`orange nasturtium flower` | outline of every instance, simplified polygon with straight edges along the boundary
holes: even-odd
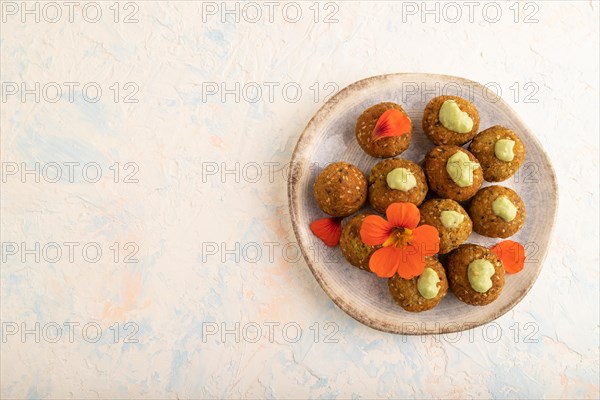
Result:
[[[330,217],[328,218],[322,218],[318,220],[314,221],[310,224],[310,228],[314,235],[323,241],[328,247],[333,247],[338,245],[341,237],[341,230],[342,232],[341,224],[342,218],[336,217]]]
[[[392,203],[386,210],[387,221],[380,216],[372,215],[365,218],[361,226],[360,235],[363,242],[368,245],[373,246],[382,245],[383,247],[375,251],[370,258],[369,265],[370,270],[380,277],[387,278],[397,274],[406,280],[420,275],[424,269],[424,256],[432,256],[439,252],[439,234],[435,227],[428,225],[417,226],[420,220],[420,211],[413,203]]]
[[[520,243],[510,240],[505,240],[491,247],[491,251],[495,253],[500,260],[502,261],[505,271],[510,274],[514,274],[519,272],[523,269],[526,257],[524,248]]]
[[[372,141],[376,141],[385,137],[401,136],[410,132],[412,125],[411,121],[407,114],[397,109],[389,109],[380,116],[372,133]]]

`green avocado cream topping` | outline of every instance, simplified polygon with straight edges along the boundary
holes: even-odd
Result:
[[[417,186],[417,182],[413,172],[408,169],[404,168],[395,168],[387,174],[386,179],[388,186],[392,189],[400,190],[406,192]]]
[[[444,227],[448,229],[453,229],[457,228],[461,225],[464,220],[464,215],[459,212],[451,210],[446,210],[441,212],[440,219]]]
[[[513,150],[515,143],[515,141],[508,139],[499,139],[495,144],[494,151],[495,155],[499,160],[509,162],[514,159],[514,154]]]
[[[468,113],[461,111],[457,103],[453,100],[446,100],[442,105],[439,112],[439,119],[441,123],[446,129],[459,133],[467,133],[471,131],[473,127],[473,121],[468,114]]]
[[[480,293],[485,293],[493,286],[491,278],[495,274],[495,269],[493,265],[488,261],[484,259],[478,259],[471,262],[468,267],[468,276],[469,282],[472,288],[476,291]]]
[[[517,213],[517,209],[513,203],[509,200],[507,196],[501,195],[494,200],[492,204],[492,210],[494,214],[502,219],[507,222],[511,222],[516,217]]]
[[[451,179],[460,187],[467,187],[473,185],[473,171],[481,167],[478,163],[470,161],[470,160],[467,154],[461,151],[458,151],[449,158],[446,165],[446,169]]]
[[[422,297],[427,299],[431,299],[435,297],[439,292],[440,288],[438,284],[440,280],[436,272],[431,268],[425,268],[423,272],[419,277],[417,281],[417,288]]]

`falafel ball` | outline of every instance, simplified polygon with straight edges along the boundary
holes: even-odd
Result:
[[[420,166],[411,161],[397,158],[391,158],[380,162],[374,166],[368,179],[369,187],[368,195],[370,204],[377,212],[384,213],[389,205],[396,202],[409,202],[418,206],[422,203],[426,196],[428,189],[427,181],[424,173]]]
[[[370,214],[364,213],[356,215],[343,226],[340,242],[341,252],[345,259],[352,265],[366,271],[370,272],[369,265],[369,261],[372,254],[382,246],[370,246],[363,243],[360,235],[360,231],[363,221]]]
[[[507,179],[515,174],[522,164],[525,158],[525,148],[523,142],[512,130],[498,125],[489,128],[477,134],[469,146],[469,149],[480,162],[485,180],[491,182],[499,182]]]
[[[448,289],[448,283],[445,271],[442,265],[436,257],[425,257],[425,267],[423,273],[419,276],[408,280],[403,278],[396,274],[388,280],[388,285],[390,293],[395,302],[408,312],[420,312],[432,309],[440,303],[447,293]],[[424,279],[429,282],[423,282]]]
[[[472,200],[469,209],[469,214],[473,222],[473,230],[483,236],[505,238],[513,235],[521,229],[524,224],[526,216],[525,204],[517,193],[511,189],[501,186],[495,185],[481,189]]]
[[[336,162],[329,165],[320,173],[315,182],[314,187],[314,196],[318,206],[324,212],[335,217],[342,217],[350,215],[359,210],[363,205],[366,200],[367,194],[367,182],[363,173],[354,165],[344,162]]]
[[[376,140],[372,140],[373,132],[378,121],[382,114],[390,109],[396,109],[406,114],[401,106],[395,103],[389,102],[385,102],[374,105],[366,110],[358,117],[355,129],[355,134],[360,147],[368,154],[374,157],[383,158],[393,157],[399,155],[409,147],[412,135],[412,124],[409,132],[400,136],[386,137]]]
[[[456,248],[467,240],[472,231],[472,222],[468,214],[460,204],[453,200],[449,199],[430,199],[421,205],[420,210],[420,220],[419,225],[430,225],[435,227],[438,231],[440,239],[440,243],[439,254],[445,254]]]
[[[461,147],[453,145],[443,145],[435,147],[429,151],[425,158],[425,172],[430,188],[437,193],[440,197],[447,198],[457,201],[464,201],[475,195],[483,183],[483,174],[478,162],[474,155],[467,150]]]
[[[486,305],[497,299],[501,293],[505,282],[504,277],[505,271],[502,263],[495,254],[485,247],[473,244],[463,244],[448,255],[446,262],[446,269],[450,288],[458,299],[468,304],[478,306]]]
[[[424,111],[422,123],[423,130],[430,140],[437,145],[463,145],[473,138],[477,134],[479,127],[479,116],[477,108],[466,99],[456,96],[450,96],[444,95],[433,98],[427,105]],[[452,129],[458,129],[447,124],[444,118],[440,118],[440,111],[449,104],[453,103],[458,107],[458,111],[466,113],[471,120],[471,130],[462,129],[458,131]],[[450,130],[447,126],[452,128]]]

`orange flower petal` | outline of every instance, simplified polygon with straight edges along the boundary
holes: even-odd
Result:
[[[417,227],[420,219],[420,210],[412,203],[405,202],[401,203],[391,203],[386,210],[386,216],[391,226],[396,227],[401,227],[411,229],[411,230]]]
[[[366,244],[372,246],[383,244],[390,234],[392,227],[386,220],[379,216],[375,215],[368,215],[363,221],[360,231],[361,240]]]
[[[369,269],[378,276],[382,278],[390,278],[397,272],[402,256],[402,251],[394,246],[390,246],[388,247],[384,247],[377,250],[373,253],[369,261]]]
[[[514,274],[520,272],[524,268],[525,256],[525,252],[524,248],[520,243],[510,240],[505,240],[493,246],[490,250],[496,254],[498,258],[502,261],[505,271],[510,274]]]
[[[413,230],[411,244],[417,248],[421,255],[426,256],[433,256],[439,252],[439,246],[440,240],[438,230],[434,227],[430,225],[422,225]]]
[[[389,109],[380,116],[372,133],[372,141],[376,141],[385,137],[401,136],[410,132],[412,124],[408,115],[397,109]]]
[[[423,256],[418,248],[412,245],[402,246],[400,264],[397,270],[399,276],[405,279],[411,279],[422,274],[424,270],[425,261]]]
[[[333,247],[338,245],[341,235],[341,218],[322,218],[311,223],[310,228],[314,235],[320,239],[328,246]]]

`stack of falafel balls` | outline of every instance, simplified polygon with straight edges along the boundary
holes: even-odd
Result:
[[[456,96],[439,96],[432,99],[425,108],[422,123],[423,132],[436,146],[426,154],[423,165],[398,157],[411,143],[412,127],[402,135],[375,137],[373,133],[384,114],[390,110],[397,110],[408,117],[400,105],[390,102],[379,103],[364,111],[357,120],[355,134],[360,147],[370,156],[384,159],[372,168],[368,178],[355,166],[346,162],[334,162],[323,169],[314,183],[314,197],[320,209],[333,217],[344,218],[339,242],[343,256],[351,265],[368,272],[371,257],[381,246],[366,245],[361,238],[360,231],[364,220],[370,213],[357,213],[367,201],[375,212],[384,214],[389,204],[407,202],[419,206],[420,216],[419,225],[430,225],[436,228],[440,239],[438,256],[425,257],[425,271],[436,285],[433,292],[424,293],[419,281],[422,276],[405,279],[396,274],[388,279],[389,291],[395,302],[407,311],[418,312],[429,310],[438,305],[450,289],[461,302],[476,306],[488,305],[499,297],[504,285],[505,267],[496,254],[486,247],[466,242],[472,231],[491,238],[508,238],[521,229],[526,217],[525,205],[517,193],[509,188],[497,185],[481,188],[484,181],[501,182],[516,174],[525,159],[525,148],[520,138],[510,129],[497,125],[479,132],[479,114],[477,108],[467,100]],[[401,185],[393,184],[392,176],[405,178]],[[469,142],[468,149],[462,146]]]

